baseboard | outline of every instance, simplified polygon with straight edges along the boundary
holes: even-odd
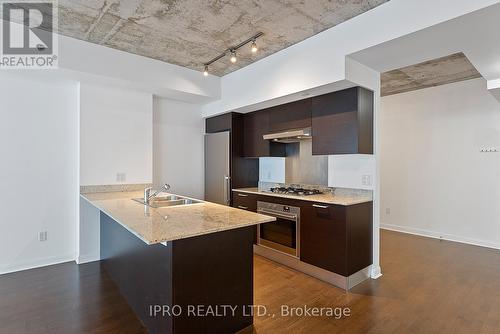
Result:
[[[467,244],[477,246],[494,249],[500,249],[500,244],[496,244],[491,242],[469,238],[455,235],[441,233],[433,231],[417,228],[381,223],[380,228],[382,229],[415,235],[437,239]]]
[[[75,260],[77,264],[81,264],[98,261],[100,260],[100,254],[85,254],[77,257],[77,259]]]
[[[382,277],[381,267],[379,266],[372,265],[371,267],[371,271],[370,275],[372,279],[377,279],[381,277]]]
[[[28,261],[19,262],[14,264],[4,265],[0,265],[0,275],[31,269],[47,266],[68,262],[75,261],[75,254],[66,254],[68,255],[42,258],[34,260]]]

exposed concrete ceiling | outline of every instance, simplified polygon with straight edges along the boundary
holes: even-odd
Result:
[[[203,70],[202,65],[228,48],[239,43],[261,30],[265,35],[258,39],[259,51],[257,55],[252,55],[248,48],[242,48],[238,55],[238,63],[232,64],[226,56],[209,68],[211,73],[220,76],[224,75],[345,21],[388,1],[389,0],[326,0],[304,1],[266,0],[221,0],[209,1],[187,0],[59,0],[59,32],[64,35],[197,70]]]
[[[397,94],[425,88],[447,84],[481,77],[481,75],[462,52],[450,55],[421,63],[386,72],[381,75],[381,95],[384,96]]]

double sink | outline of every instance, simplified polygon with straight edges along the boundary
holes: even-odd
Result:
[[[189,205],[193,204],[202,203],[199,201],[175,195],[168,195],[166,196],[156,196],[150,199],[146,202],[143,198],[133,198],[133,200],[147,206],[154,208],[169,207],[174,206]]]

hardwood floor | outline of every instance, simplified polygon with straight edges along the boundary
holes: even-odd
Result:
[[[386,231],[381,231],[381,253],[383,277],[365,282],[346,294],[341,290],[315,279],[260,257],[255,256],[255,304],[264,305],[271,316],[255,317],[254,326],[239,333],[454,333],[497,333],[500,326],[500,251]],[[73,262],[59,265],[0,276],[0,333],[145,333],[144,329],[113,284],[97,263],[76,266]],[[333,317],[293,316],[280,316],[280,305],[320,307],[348,307],[351,315],[337,320]]]
[[[101,269],[98,262],[78,266],[73,262],[67,263],[0,276],[0,333],[5,334],[28,333],[120,333],[133,334],[146,332],[114,284]]]

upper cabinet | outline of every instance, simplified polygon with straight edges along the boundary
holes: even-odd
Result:
[[[232,129],[233,125],[233,120],[235,113],[228,113],[224,114],[212,117],[206,119],[205,124],[205,132],[208,133],[215,133],[225,131],[229,131]]]
[[[302,100],[281,105],[274,107],[268,109],[269,115],[269,132],[277,132],[311,127],[311,98]]]
[[[373,92],[360,87],[352,88],[285,104],[250,113],[244,115],[243,123],[244,133],[244,157],[283,157],[287,154],[285,144],[264,140],[263,135],[271,133],[311,127],[312,131],[312,155],[359,154],[373,154]],[[221,117],[209,125],[213,128],[224,129],[228,121]]]
[[[360,87],[352,88],[315,97],[312,98],[312,149],[313,155],[357,154],[373,154],[373,92]]]
[[[285,157],[285,146],[281,143],[274,143],[263,139],[263,135],[269,133],[270,129],[269,123],[270,109],[263,110],[245,114],[243,123],[244,125],[244,157],[269,157],[273,156],[278,157]]]

